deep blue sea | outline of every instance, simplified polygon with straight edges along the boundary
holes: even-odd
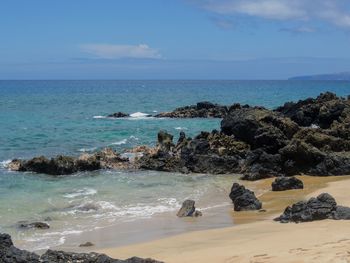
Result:
[[[205,175],[187,175],[152,172],[143,172],[101,171],[57,178],[50,176],[26,173],[9,172],[4,167],[8,160],[15,158],[29,158],[40,155],[53,156],[59,154],[78,155],[84,152],[92,152],[108,146],[120,151],[141,144],[154,145],[158,131],[163,128],[176,136],[182,130],[192,136],[203,130],[209,131],[220,127],[220,120],[200,119],[183,120],[146,118],[139,113],[153,114],[202,101],[209,101],[222,104],[240,103],[274,108],[286,102],[316,96],[322,92],[331,91],[343,97],[350,94],[350,82],[306,81],[138,81],[0,81],[0,232],[10,232],[21,247],[36,250],[64,244],[69,235],[77,235],[93,229],[156,217],[164,213],[175,213],[184,199],[193,198],[205,209],[217,205],[218,200],[228,203],[226,196],[232,182],[232,175],[215,176]],[[24,231],[16,229],[16,222],[22,220],[43,220],[49,217],[51,229],[47,231]],[[137,113],[135,117],[123,119],[107,119],[102,117],[117,111],[129,113]],[[210,198],[213,196],[222,196],[223,198]]]

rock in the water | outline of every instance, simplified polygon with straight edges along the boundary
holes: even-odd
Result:
[[[195,105],[187,106],[178,108],[171,112],[166,112],[157,114],[155,117],[180,118],[223,118],[226,114],[228,110],[227,106],[223,106],[209,102],[199,102]]]
[[[193,138],[186,137],[185,133],[181,132],[178,141],[174,144],[172,135],[163,130],[158,133],[158,142],[156,147],[141,147],[130,150],[136,155],[129,158],[123,158],[113,150],[109,149],[93,154],[86,154],[79,157],[59,156],[55,158],[37,157],[27,161],[14,160],[8,165],[9,169],[17,171],[29,171],[57,175],[101,169],[144,169],[170,172],[223,174],[228,173],[241,173],[244,180],[256,180],[271,177],[291,176],[303,174],[323,176],[350,174],[350,99],[339,98],[334,94],[327,92],[314,99],[308,99],[293,103],[288,103],[274,111],[261,107],[252,107],[245,105],[235,104],[229,107],[222,106],[207,102],[200,102],[193,106],[180,108],[171,113],[159,114],[159,117],[189,118],[196,117],[218,117],[223,118],[220,131],[202,132]]]
[[[80,247],[90,247],[95,245],[91,242],[85,242],[87,243],[83,243],[78,246]]]
[[[185,200],[182,205],[182,206],[178,212],[177,211],[177,216],[180,217],[195,217],[202,216],[202,214],[201,212],[196,210],[195,205],[195,201],[191,200]]]
[[[299,179],[295,177],[277,177],[273,183],[272,181],[272,191],[282,191],[296,189],[303,189],[303,182]]]
[[[111,258],[103,254],[93,253],[78,253],[58,251],[48,250],[40,256],[34,253],[29,252],[25,250],[21,250],[15,247],[13,244],[10,236],[6,234],[0,234],[0,262],[3,263],[68,263],[66,262],[75,263],[163,263],[152,259],[145,259],[134,257],[124,260],[120,260]]]
[[[92,171],[101,169],[120,168],[124,168],[128,167],[129,163],[127,158],[123,158],[117,153],[113,150],[109,148],[106,148],[94,154],[84,154],[78,157],[65,156],[61,155],[54,158],[49,159],[43,156],[38,157],[28,160],[21,160],[15,159],[8,165],[9,169],[17,171],[26,171],[46,174],[53,175],[67,175],[82,171]]]
[[[256,210],[260,210],[262,207],[262,203],[256,198],[255,194],[251,190],[247,189],[242,185],[237,184],[239,183],[234,183],[232,186],[231,191],[229,195],[234,205],[234,210],[237,211]]]
[[[130,115],[126,113],[121,112],[117,112],[112,114],[111,114],[106,117],[111,118],[122,118],[129,117]]]
[[[350,209],[338,206],[335,200],[332,196],[327,193],[322,193],[316,198],[312,198],[307,201],[301,201],[297,203],[287,207],[282,215],[274,220],[284,223],[291,222],[307,222],[316,220],[331,219],[350,219]]]
[[[29,229],[33,228],[38,229],[49,229],[50,227],[47,223],[43,222],[33,222],[22,221],[18,222],[18,227],[24,229]]]

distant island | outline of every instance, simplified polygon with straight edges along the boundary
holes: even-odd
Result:
[[[350,80],[350,72],[344,72],[340,73],[326,74],[312,75],[298,76],[290,78],[288,79],[291,80],[344,80]]]

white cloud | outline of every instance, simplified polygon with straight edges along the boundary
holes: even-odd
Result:
[[[128,45],[106,44],[85,44],[80,46],[81,50],[94,56],[98,58],[108,59],[131,58],[160,58],[162,57],[158,50],[152,48],[145,44],[133,45]]]
[[[280,31],[283,31],[295,34],[304,33],[312,33],[316,31],[314,28],[306,26],[301,26],[299,27],[283,28],[280,29]]]
[[[332,24],[336,26],[350,28],[350,5],[349,0],[192,0],[194,3],[210,12],[225,15],[244,15],[274,20],[292,20],[305,21],[320,20]]]

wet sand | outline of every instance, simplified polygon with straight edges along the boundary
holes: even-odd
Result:
[[[247,187],[257,189],[266,212],[235,212],[229,210],[236,226],[209,230],[197,231],[129,246],[110,248],[99,251],[114,257],[125,258],[132,256],[150,257],[167,262],[301,262],[350,262],[350,221],[342,221],[326,220],[308,223],[294,224],[282,224],[271,220],[276,216],[282,213],[285,207],[297,201],[309,198],[323,192],[327,192],[334,196],[339,204],[350,206],[350,177],[319,177],[301,176],[305,186],[305,190],[295,190],[280,192],[273,192],[269,191],[272,179],[255,182],[246,182]]]

